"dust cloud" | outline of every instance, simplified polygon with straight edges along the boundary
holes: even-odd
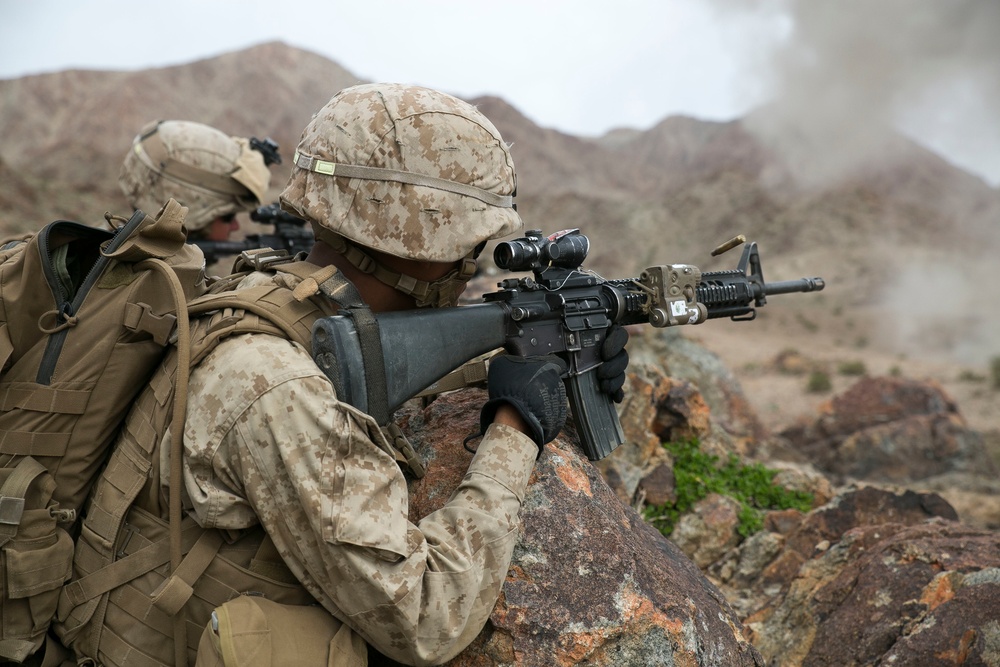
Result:
[[[989,271],[987,261],[961,261],[929,252],[897,268],[892,280],[881,294],[875,319],[875,329],[884,346],[892,348],[903,357],[933,361],[946,361],[961,366],[975,367],[984,372],[993,357],[1000,357],[1000,315],[992,285],[996,282],[995,271]]]
[[[964,169],[977,172],[995,189],[1000,179],[1000,1],[991,0],[711,0],[720,20],[734,30],[742,21],[767,19],[784,22],[784,37],[745,53],[747,80],[765,90],[769,102],[747,116],[744,126],[783,158],[799,187],[824,191],[867,169],[889,168],[906,149],[901,133],[956,162],[965,157]],[[941,219],[981,232],[978,245],[934,250],[931,255],[900,262],[880,290],[877,335],[904,354],[940,356],[960,364],[985,365],[1000,354],[1000,302],[992,289],[1000,244],[1000,221],[996,204],[977,214],[957,201],[967,193],[953,192]],[[994,166],[976,170],[974,164]]]
[[[873,161],[889,156],[897,128],[940,153],[943,143],[973,161],[992,160],[994,180],[1000,180],[1000,56],[1000,1],[986,0],[712,0],[721,20],[733,27],[743,18],[769,15],[787,24],[786,37],[746,55],[748,77],[766,90],[771,103],[748,117],[748,126],[771,146],[782,152],[806,185],[825,183]]]

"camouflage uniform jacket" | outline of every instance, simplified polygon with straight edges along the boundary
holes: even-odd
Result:
[[[488,429],[462,483],[447,504],[415,525],[408,521],[407,483],[380,429],[371,417],[336,399],[332,385],[305,349],[280,337],[246,333],[223,341],[192,371],[184,439],[184,505],[205,528],[241,529],[262,523],[288,567],[322,605],[388,657],[411,664],[438,664],[457,654],[481,631],[498,597],[517,538],[520,505],[537,455],[537,446],[518,430],[495,424]],[[294,278],[254,273],[243,284]],[[169,447],[162,443],[163,472]]]

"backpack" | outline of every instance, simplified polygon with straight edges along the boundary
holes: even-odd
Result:
[[[186,322],[185,303],[207,291],[203,254],[187,242],[183,221],[187,209],[171,199],[154,218],[137,211],[116,230],[104,230],[65,220],[52,222],[36,233],[0,244],[0,660],[22,661],[42,646],[61,589],[71,574],[77,518],[130,405],[162,359],[180,318]]]
[[[145,665],[182,665],[194,662],[201,632],[214,608],[249,590],[286,605],[315,605],[314,599],[289,572],[260,527],[223,532],[200,527],[174,504],[181,486],[171,483],[168,497],[163,497],[159,483],[160,445],[170,448],[171,479],[179,479],[180,433],[186,399],[184,376],[223,340],[242,333],[266,333],[308,346],[315,318],[333,313],[323,302],[296,299],[292,291],[270,284],[230,291],[242,278],[238,264],[232,277],[215,282],[209,293],[186,304],[190,320],[187,346],[178,339],[136,400],[89,499],[75,553],[73,578],[61,591],[53,634],[79,657],[88,657],[104,665],[128,665],[140,654]],[[266,258],[266,249],[252,257],[252,270],[263,270],[289,262],[287,257]],[[294,262],[289,268],[307,267],[312,274],[317,268]],[[169,425],[171,438],[163,439]]]
[[[184,664],[197,647],[198,625],[184,616],[200,619],[253,581],[255,590],[267,590],[270,599],[298,605],[315,603],[268,547],[263,531],[250,532],[229,546],[220,542],[217,531],[197,528],[179,512],[179,486],[171,486],[169,523],[133,504],[150,485],[156,463],[149,458],[162,431],[152,427],[118,436],[129,409],[156,415],[152,422],[182,430],[188,371],[223,338],[240,333],[269,333],[308,346],[315,318],[334,313],[326,299],[311,303],[309,298],[334,271],[292,261],[285,252],[262,249],[243,252],[230,277],[205,285],[201,250],[166,232],[180,226],[184,209],[171,200],[155,221],[138,212],[116,235],[61,220],[35,235],[0,247],[0,397],[12,386],[46,397],[52,390],[86,392],[77,410],[57,409],[62,401],[22,401],[15,410],[0,401],[0,496],[8,496],[5,472],[24,465],[28,471],[9,475],[18,480],[31,473],[39,488],[23,501],[45,525],[27,534],[24,521],[11,520],[13,540],[5,543],[4,498],[0,498],[0,539],[5,563],[26,564],[13,573],[0,573],[0,658],[21,661],[39,649],[55,616],[58,640],[86,656],[101,653],[114,664],[128,662],[131,651],[124,643],[108,649],[113,633],[101,633],[104,618],[124,602],[110,592],[126,584],[145,601],[141,616],[173,627],[173,647],[168,636],[159,642],[163,664]],[[265,286],[231,291],[249,271],[278,268],[304,279],[305,292]],[[47,311],[41,304],[31,313],[21,313],[22,304],[35,303],[39,295],[24,297],[30,286],[58,284],[66,306]],[[420,466],[416,456],[400,433],[392,438],[401,451],[400,465]],[[52,252],[50,240],[69,237],[75,242],[62,256]],[[138,525],[147,548],[130,558],[134,534]],[[172,438],[170,465],[179,465],[179,440]],[[58,360],[42,364],[53,347],[63,351]],[[61,434],[55,446],[43,447],[49,433]],[[38,382],[43,369],[51,373],[49,386]],[[86,499],[86,518],[73,525]],[[43,402],[49,410],[40,417],[32,414]],[[66,340],[54,345],[50,339],[64,331]],[[115,293],[86,297],[102,287]],[[3,582],[23,580],[31,585],[8,586]],[[201,590],[203,580],[215,586],[207,593]],[[240,558],[261,552],[244,564]],[[178,613],[191,600],[187,614]]]

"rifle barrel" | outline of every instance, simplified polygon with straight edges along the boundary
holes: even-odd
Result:
[[[803,278],[795,280],[780,281],[772,283],[766,283],[764,286],[764,294],[768,296],[776,294],[781,294],[805,292],[819,291],[825,288],[825,283],[823,279],[819,277]]]

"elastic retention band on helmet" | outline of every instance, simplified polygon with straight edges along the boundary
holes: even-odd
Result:
[[[153,170],[189,185],[200,187],[220,194],[241,197],[253,196],[252,192],[229,175],[217,174],[182,162],[170,157],[165,145],[155,129],[134,143],[133,148],[138,157],[144,161]]]
[[[342,164],[330,162],[296,152],[294,158],[295,165],[302,169],[323,175],[381,181],[389,181],[429,187],[470,197],[499,208],[513,208],[513,195],[499,195],[470,185],[415,173],[381,168]]]

